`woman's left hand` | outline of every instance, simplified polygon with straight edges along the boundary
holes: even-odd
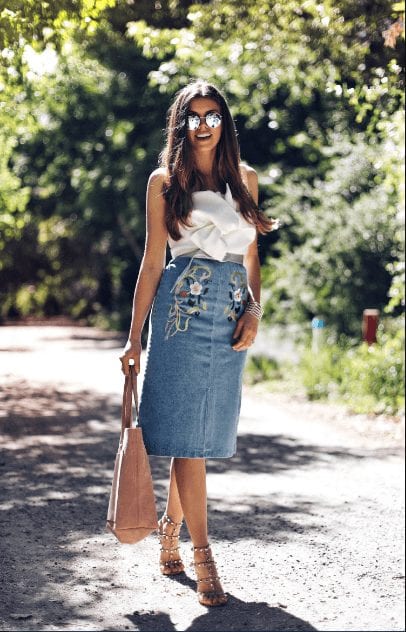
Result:
[[[233,334],[233,339],[239,339],[236,343],[232,345],[232,348],[237,351],[242,351],[248,349],[253,343],[257,334],[259,324],[259,320],[253,315],[245,312],[239,319]]]

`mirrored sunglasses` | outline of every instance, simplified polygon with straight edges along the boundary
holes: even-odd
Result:
[[[200,117],[196,114],[191,114],[187,116],[187,123],[188,129],[193,131],[198,129],[202,120],[204,120],[206,124],[209,128],[215,129],[221,124],[222,118],[221,114],[214,112],[209,112],[204,116]]]

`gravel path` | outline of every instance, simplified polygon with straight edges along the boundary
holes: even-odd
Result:
[[[157,565],[158,547],[154,536],[134,546],[120,545],[104,529],[109,489],[118,437],[122,380],[118,359],[121,337],[88,328],[47,326],[33,327],[0,327],[0,384],[2,447],[0,462],[3,486],[1,502],[1,630],[64,630],[217,631],[404,630],[404,470],[403,425],[395,421],[346,415],[340,408],[265,393],[261,387],[244,389],[237,457],[229,460],[208,461],[210,531],[223,582],[230,596],[228,607],[208,610],[197,604],[189,541],[183,532],[182,552],[187,564],[187,574],[173,580],[160,576]],[[159,510],[163,510],[168,474],[168,460],[156,458],[151,459]]]

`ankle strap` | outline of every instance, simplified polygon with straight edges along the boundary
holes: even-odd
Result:
[[[210,544],[208,544],[204,547],[192,547],[192,550],[195,552],[207,552],[209,551],[211,547]]]
[[[179,527],[181,527],[183,523],[183,520],[179,523],[174,522],[166,513],[162,516],[161,520],[166,522],[169,524]]]

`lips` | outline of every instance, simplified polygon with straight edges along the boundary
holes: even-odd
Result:
[[[211,138],[212,135],[209,133],[204,133],[206,134],[202,134],[196,135],[196,139],[201,140],[205,140]]]

